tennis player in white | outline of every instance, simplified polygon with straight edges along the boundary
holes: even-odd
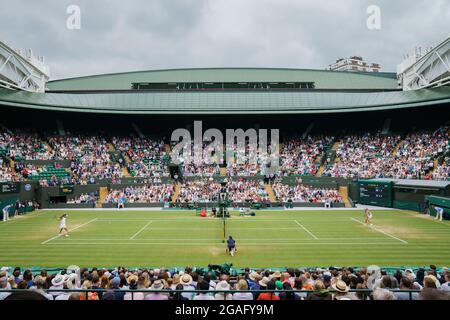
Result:
[[[67,216],[69,216],[66,214],[64,214],[59,218],[60,222],[60,230],[59,234],[62,235],[63,232],[65,232],[65,236],[68,237],[68,231],[66,223]]]
[[[367,208],[365,208],[365,223],[371,225],[373,225],[371,220],[373,216],[372,212]]]

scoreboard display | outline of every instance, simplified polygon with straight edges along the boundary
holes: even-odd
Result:
[[[388,207],[392,207],[393,197],[393,182],[369,181],[359,181],[359,203],[369,205]]]
[[[6,194],[19,193],[20,191],[20,185],[19,183],[11,182],[7,182],[5,183],[0,183],[0,194]]]

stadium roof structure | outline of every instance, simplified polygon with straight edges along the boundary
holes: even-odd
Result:
[[[425,106],[450,104],[450,87],[445,86],[441,87],[407,91],[397,91],[397,79],[388,73],[376,74],[343,72],[319,70],[237,68],[226,69],[192,69],[162,70],[91,76],[53,81],[48,83],[49,91],[42,93],[33,93],[4,89],[0,89],[0,106],[60,111],[130,114],[290,114],[312,114],[387,110]],[[315,82],[314,89],[275,90],[131,90],[131,84],[138,82],[152,83],[191,82],[264,82],[271,83],[278,82]]]
[[[192,68],[186,69],[152,70],[87,76],[50,81],[46,86],[52,91],[70,91],[79,90],[83,91],[102,90],[131,90],[131,83],[142,82],[163,82],[167,83],[182,82],[315,82],[315,89],[358,90],[398,90],[398,85],[395,73],[345,72],[324,70],[302,69],[273,68]]]

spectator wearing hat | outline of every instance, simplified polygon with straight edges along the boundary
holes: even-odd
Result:
[[[260,287],[256,290],[262,291],[267,289],[267,286],[270,281],[269,277],[264,276],[264,277],[260,278],[262,279],[258,281],[258,285]],[[258,292],[254,292],[254,298],[256,301],[260,293]],[[252,289],[253,291],[253,288]]]
[[[232,294],[223,291],[229,291],[231,288],[228,282],[224,280],[223,280],[219,282],[218,282],[216,286],[215,290],[218,291],[214,296],[215,300],[232,300]]]
[[[214,296],[207,292],[200,292],[192,299],[195,300],[215,300]],[[197,289],[200,290],[205,291],[210,290],[210,285],[208,281],[201,281],[197,283]]]
[[[276,281],[281,279],[281,273],[280,271],[276,271],[271,275],[270,274],[269,279],[272,280],[274,279]]]
[[[250,292],[236,292],[235,294],[234,292],[232,299],[235,300],[253,300],[253,294]],[[244,291],[249,289],[248,284],[246,280],[242,279],[241,279],[237,282],[236,287],[236,289],[239,291]]]
[[[349,287],[344,281],[340,280],[339,280],[331,286],[335,291],[333,294],[333,300],[356,300],[356,298],[353,294],[349,293]]]
[[[165,294],[161,294],[161,292],[164,288],[164,284],[163,284],[162,280],[155,280],[152,284],[150,288],[150,290],[158,291],[156,292],[152,292],[148,294],[145,296],[145,300],[168,300],[168,296]]]
[[[183,285],[183,290],[185,291],[189,290],[192,291],[196,289],[194,288],[196,287],[192,286],[193,279],[187,272],[180,277],[180,284]],[[194,298],[195,294],[194,292],[183,292],[182,295],[186,298],[190,300],[191,300]]]
[[[144,292],[127,292],[124,296],[124,300],[144,300],[145,297]],[[138,290],[147,290],[148,288],[148,281],[144,276],[140,276],[139,278],[138,276],[136,288]]]
[[[64,276],[61,274],[57,274],[51,281],[52,286],[48,289],[53,290],[62,290],[64,287]],[[62,292],[54,291],[56,292],[51,292],[51,293],[56,300],[56,298],[57,296],[65,294]]]
[[[64,279],[63,283],[63,287],[66,289],[72,290],[79,289],[77,285],[77,274],[73,273],[69,275],[67,274],[63,275],[63,279]],[[75,300],[79,300],[79,293],[68,292],[64,292],[55,297],[55,300],[69,300],[69,297],[70,299],[72,295],[78,295],[78,299]]]
[[[280,299],[275,293],[271,291],[272,292],[264,292],[259,294],[257,300],[280,300]],[[276,288],[275,281],[272,280],[267,283],[267,287],[265,288],[268,290],[275,290]],[[264,278],[263,279],[264,281]]]

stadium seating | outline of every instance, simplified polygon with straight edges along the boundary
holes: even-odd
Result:
[[[197,202],[201,203],[208,202],[218,202],[217,196],[221,187],[220,183],[211,179],[202,179],[200,180],[193,180],[184,182],[181,187],[177,200],[178,203],[182,203]],[[264,189],[264,186],[260,180],[254,180],[238,179],[234,180],[228,181],[227,185],[227,189],[231,199],[230,200],[235,203],[244,203],[263,202],[268,201],[268,195]]]
[[[321,188],[317,188],[309,187],[305,185],[299,184],[291,186],[284,184],[279,183],[275,183],[272,187],[275,194],[277,200],[284,203],[289,201],[296,202],[310,202],[315,203],[320,202],[324,202],[328,200],[335,203],[344,201],[340,195],[338,190],[329,189]]]
[[[33,180],[49,180],[53,177],[57,179],[58,180],[69,177],[69,173],[64,169],[66,168],[56,168],[52,166],[44,166],[41,171],[34,173],[28,175],[28,179]]]
[[[174,193],[174,186],[170,184],[158,184],[154,185],[150,185],[129,187],[117,190],[110,190],[105,200],[105,203],[113,203],[117,205],[124,197],[125,199],[125,203],[159,203],[170,202]]]
[[[64,270],[52,274],[46,270],[27,270],[3,268],[0,275],[0,300],[13,298],[16,293],[29,289],[30,297],[34,294],[40,295],[41,299],[56,300],[450,300],[450,274],[448,270],[438,270],[433,266],[429,268],[399,268],[388,273],[375,266],[355,268],[349,267],[341,268],[337,267],[310,269],[251,270],[246,268],[230,276],[230,265],[211,265],[207,268],[198,268],[195,272],[190,266],[182,270],[170,270],[162,268],[148,269],[130,269],[123,267],[107,269],[78,269],[73,273],[68,273]]]
[[[348,134],[336,138],[332,136],[307,136],[303,138],[290,138],[280,145],[280,169],[277,175],[282,177],[320,174],[324,176],[348,178],[393,178],[445,180],[449,178],[448,160],[450,149],[449,141],[450,133],[449,127],[442,127],[434,131],[414,132],[404,135],[383,135],[378,133]],[[70,174],[62,169],[54,170],[48,165],[41,173],[17,177],[23,179],[46,181],[55,176],[54,180],[80,184],[92,183],[102,179],[119,179],[125,176],[123,168],[128,170],[130,176],[138,178],[169,177],[168,163],[176,159],[171,159],[170,151],[162,139],[127,136],[115,136],[110,139],[105,136],[67,134],[63,136],[45,136],[34,133],[26,134],[20,131],[10,133],[2,131],[0,135],[0,155],[5,159],[9,158],[19,163],[23,160],[62,160],[71,161]],[[233,177],[265,176],[264,163],[267,159],[258,159],[258,163],[250,163],[244,154],[244,164],[226,163],[226,175]],[[201,165],[183,163],[181,170],[183,175],[191,177],[212,177],[221,175],[219,164],[206,162]],[[336,147],[334,159],[328,159],[324,156],[330,152],[333,142]],[[246,149],[256,148],[247,144]],[[323,165],[323,173],[317,170]]]

